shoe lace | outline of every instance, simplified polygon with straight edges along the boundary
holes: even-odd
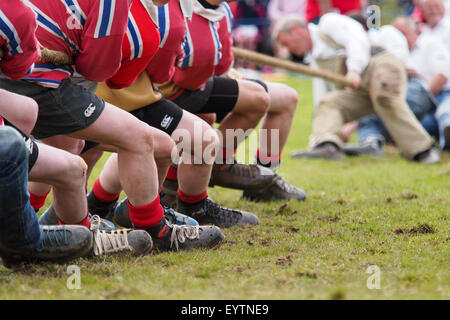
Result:
[[[97,215],[95,215],[89,214],[89,218],[91,225],[92,225],[94,218],[94,217],[98,217],[100,220],[101,221],[97,222],[97,218],[95,218],[95,223],[99,223],[100,224],[99,229],[102,230],[109,229],[110,227],[110,226],[106,221],[106,220],[101,218]]]
[[[197,226],[174,225],[173,225],[172,226],[171,243],[170,247],[172,248],[174,243],[177,251],[178,251],[179,247],[179,243],[184,243],[187,239],[191,240],[195,240],[199,239],[200,235],[199,234],[199,227]]]
[[[61,226],[63,227],[58,229],[54,228],[45,229],[43,233],[43,239],[40,246],[40,249],[43,249],[45,247],[58,247],[62,245],[67,245],[68,241],[67,230],[65,226]]]
[[[123,229],[111,231],[102,231],[101,226],[102,222],[100,217],[97,215],[93,215],[90,222],[91,224],[90,229],[93,233],[94,243],[94,255],[98,256],[99,255],[127,250],[131,251],[132,249],[128,242],[128,232],[132,229]]]

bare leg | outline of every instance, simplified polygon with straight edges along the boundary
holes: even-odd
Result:
[[[207,189],[212,169],[212,165],[215,155],[215,151],[218,146],[219,142],[218,136],[212,127],[205,122],[189,112],[183,111],[183,116],[177,128],[171,136],[176,137],[179,130],[184,130],[190,134],[192,145],[190,149],[190,153],[185,152],[178,167],[178,177],[179,187],[185,194],[196,195],[203,193]],[[209,150],[212,152],[207,156],[211,156],[209,163],[205,162],[204,153],[205,150]],[[202,146],[196,148],[195,145]]]
[[[269,97],[262,86],[254,82],[246,80],[237,80],[239,87],[239,96],[235,107],[231,113],[226,116],[219,126],[219,130],[224,138],[222,145],[223,149],[232,145],[236,148],[246,137],[235,137],[233,143],[226,141],[226,130],[230,129],[234,130],[241,129],[245,132],[249,129],[254,129],[265,114],[269,106]]]
[[[298,102],[298,96],[296,91],[290,87],[284,84],[267,82],[270,99],[270,106],[261,126],[261,130],[265,130],[267,133],[267,141],[260,141],[263,139],[260,139],[259,146],[260,152],[265,155],[271,154],[272,142],[277,143],[279,152],[280,154],[283,149],[289,135],[296,110]],[[279,134],[279,139],[276,141],[272,141],[272,130],[278,130]]]
[[[30,135],[32,130],[33,129],[37,119],[38,110],[38,106],[36,102],[32,99],[28,97],[20,95],[4,90],[0,89],[0,97],[1,101],[0,106],[0,115],[4,117],[15,126],[27,135]]]
[[[48,186],[48,184],[53,185],[53,191],[54,207],[59,218],[67,224],[74,224],[79,222],[86,218],[87,212],[87,204],[84,187],[85,183],[87,166],[81,158],[65,151],[48,146],[44,144],[39,144],[39,155],[36,163],[30,173],[29,178],[31,181],[42,182],[38,185]]]

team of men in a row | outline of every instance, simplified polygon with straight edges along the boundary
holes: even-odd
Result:
[[[243,79],[232,72],[231,13],[226,1],[212,0],[58,0],[11,0],[0,4],[0,46],[2,51],[0,85],[1,140],[0,255],[6,265],[28,260],[65,260],[88,255],[127,251],[143,256],[153,248],[160,250],[178,250],[194,248],[215,248],[224,238],[221,229],[241,224],[259,224],[254,214],[221,206],[208,197],[207,187],[216,185],[243,190],[243,197],[256,201],[276,199],[305,199],[306,194],[276,174],[282,149],[287,139],[297,105],[297,93],[286,85]],[[236,149],[246,136],[228,136],[229,131],[254,129],[262,121],[261,128],[268,132],[267,142],[279,144],[279,152],[272,154],[271,143],[260,142],[255,164],[240,164],[235,159]],[[112,152],[99,176],[86,196],[87,177],[104,151]],[[43,48],[62,53],[74,62],[70,65],[51,63],[40,57]],[[42,207],[52,189],[53,203],[37,220],[36,212]],[[176,147],[188,137],[192,140],[180,150]],[[119,195],[123,189],[128,197],[118,204]],[[212,126],[213,122],[218,122],[222,140]],[[272,129],[278,129],[277,141],[272,141]],[[208,152],[215,162],[204,159]],[[112,221],[127,229],[118,230]],[[174,153],[180,157],[174,164]]]

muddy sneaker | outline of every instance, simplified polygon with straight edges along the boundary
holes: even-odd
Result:
[[[311,150],[307,151],[295,151],[290,155],[294,158],[302,158],[319,159],[323,159],[337,161],[344,161],[344,155],[342,151],[333,143],[325,142],[315,147]]]
[[[191,205],[181,201],[178,198],[177,206],[177,210],[197,220],[201,225],[206,224],[212,224],[220,227],[221,228],[227,228],[232,227],[238,224],[258,224],[259,222],[258,218],[254,214],[239,210],[231,209],[221,206],[213,201],[211,198],[208,197],[197,204]]]
[[[211,187],[216,185],[229,188],[243,190],[260,188],[270,183],[275,176],[274,172],[268,168],[255,164],[244,164],[236,162],[232,164],[214,164],[213,167],[209,184]]]
[[[162,251],[168,251],[172,250],[176,251],[181,250],[187,250],[196,248],[203,249],[211,249],[215,248],[223,242],[224,236],[219,228],[215,226],[197,226],[177,225],[169,224],[164,217],[157,226],[147,229],[147,231],[153,238],[155,249]]]
[[[44,261],[49,262],[65,262],[80,257],[87,256],[92,248],[93,242],[91,232],[85,226],[71,225],[41,226],[42,237],[42,241],[39,247],[35,249],[22,250],[0,247],[0,255],[6,267],[10,267],[24,262],[35,263]]]
[[[48,209],[43,213],[39,219],[39,224],[42,225],[58,225],[59,223],[56,213],[53,207],[53,205],[50,205]],[[105,219],[101,219],[100,224],[100,230],[105,231],[111,231],[116,230],[114,223],[110,221]],[[92,223],[93,214],[89,214],[89,218],[91,223]]]
[[[122,229],[111,231],[101,231],[100,229],[101,221],[99,216],[94,215],[91,221],[91,228],[93,239],[93,246],[92,251],[95,256],[121,252],[130,252],[137,256],[144,255],[150,252],[153,246],[152,240],[149,234],[143,230]]]
[[[251,201],[260,202],[268,202],[274,200],[285,200],[294,199],[300,201],[304,201],[306,198],[306,194],[303,190],[292,185],[288,182],[281,176],[277,175],[277,177],[266,187],[259,190],[245,190],[243,193],[243,198]]]
[[[165,205],[165,206],[174,208],[176,205],[178,186],[178,182],[176,181],[166,179],[163,184],[162,191],[160,195],[160,198],[161,204]]]
[[[117,201],[106,202],[102,202],[97,199],[94,194],[92,190],[88,193],[87,197],[88,207],[90,213],[100,216],[101,218],[105,218],[109,220],[112,220],[114,213],[115,208],[117,204]]]
[[[190,217],[180,213],[162,204],[164,211],[164,215],[167,220],[170,224],[183,225],[193,226],[197,226],[200,224],[196,220]],[[129,217],[129,208],[127,204],[127,200],[126,198],[118,204],[115,210],[114,215],[114,219],[116,223],[120,226],[127,228],[132,228],[134,227]]]

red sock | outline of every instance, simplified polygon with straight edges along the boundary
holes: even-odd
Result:
[[[38,210],[45,204],[46,198],[50,192],[50,191],[43,195],[38,195],[33,193],[29,191],[30,197],[29,201],[34,210],[36,211]]]
[[[154,201],[148,204],[140,207],[134,207],[127,199],[127,204],[129,208],[129,213],[130,219],[134,226],[140,228],[149,228],[155,226],[160,222],[164,215],[164,210],[161,205],[159,194]]]
[[[178,189],[178,198],[182,201],[186,203],[193,204],[197,203],[203,200],[207,197],[207,193],[206,189],[203,193],[196,195],[189,195],[182,192],[181,189]]]
[[[81,221],[77,223],[75,223],[75,225],[79,225],[84,226],[89,229],[90,227],[89,213],[88,213],[85,218]],[[58,219],[59,225],[65,225],[68,223],[63,222],[59,217]]]
[[[257,149],[257,159],[259,163],[267,166],[273,163],[280,163],[281,159],[281,154],[271,155],[270,154],[264,155],[261,153],[259,149]]]
[[[100,183],[99,178],[97,178],[94,183],[92,191],[93,191],[95,198],[101,202],[111,202],[118,199],[120,195],[120,193],[116,194],[110,193],[103,188]]]
[[[167,174],[166,179],[173,181],[177,181],[177,166],[170,166]]]

